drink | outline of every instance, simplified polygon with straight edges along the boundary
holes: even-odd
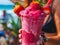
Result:
[[[36,45],[37,39],[38,41],[39,36],[42,31],[42,26],[45,16],[46,16],[42,9],[40,7],[38,3],[32,3],[31,5],[24,10],[20,12],[21,16],[22,26],[22,31],[23,29],[22,34],[22,45]]]
[[[22,45],[36,45],[36,43],[38,39],[40,34],[42,32],[42,24],[43,24],[44,19],[46,15],[45,15],[45,13],[43,12],[43,10],[47,10],[48,12],[50,12],[50,8],[49,7],[52,2],[52,0],[48,0],[47,4],[43,7],[43,10],[40,8],[40,6],[36,0],[33,0],[33,2],[35,2],[36,1],[37,3],[33,3],[31,5],[24,10],[24,7],[21,6],[17,6],[17,8],[16,7],[14,12],[20,17],[21,16],[21,21],[22,21],[22,29],[23,31],[22,31]],[[30,0],[29,3],[30,3]],[[47,12],[45,11],[45,12]],[[25,3],[24,4],[25,4]],[[24,5],[25,6],[25,5]],[[23,10],[23,11],[22,10]],[[20,13],[19,13],[20,12]]]

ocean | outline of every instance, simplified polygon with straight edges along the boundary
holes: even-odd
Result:
[[[14,8],[14,5],[0,5],[0,10],[10,10]]]

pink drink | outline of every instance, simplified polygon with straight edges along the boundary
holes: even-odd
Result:
[[[40,34],[41,34],[42,30],[42,26],[45,16],[46,16],[43,12],[38,4],[36,5],[37,4],[33,4],[31,7],[31,5],[24,10],[20,12],[21,16],[22,26],[22,31],[23,29],[22,34],[22,45],[36,45],[36,43],[38,39]]]

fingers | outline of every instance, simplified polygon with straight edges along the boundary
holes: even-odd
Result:
[[[42,38],[41,35],[38,39],[36,44],[39,45],[43,44],[42,43]]]
[[[22,34],[20,33],[22,33],[22,29],[20,29],[19,31],[20,35],[19,33],[19,38],[22,38]]]
[[[22,38],[22,34],[19,34],[19,38]]]
[[[21,30],[20,28],[19,33],[22,33],[22,29]]]
[[[19,42],[22,43],[22,39],[19,39]]]
[[[22,43],[22,34],[19,34],[19,42]]]
[[[20,29],[19,32],[20,33],[19,36],[19,42],[22,43],[22,36],[21,32],[22,34],[22,29]]]

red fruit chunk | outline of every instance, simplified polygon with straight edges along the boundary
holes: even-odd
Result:
[[[24,10],[24,7],[20,5],[16,5],[14,9],[14,11],[17,15],[18,16],[20,17],[21,15],[20,16],[20,11]]]

